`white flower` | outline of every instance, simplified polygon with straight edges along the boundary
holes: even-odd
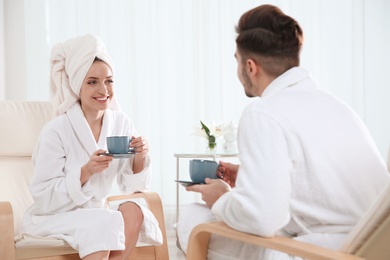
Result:
[[[200,127],[194,126],[195,132],[192,134],[194,135],[206,138],[207,139],[208,139],[212,136],[215,138],[223,136],[226,132],[226,124],[224,123],[217,124],[213,121],[210,122],[210,124],[205,124],[201,121],[199,122],[201,123]]]
[[[203,128],[201,128],[194,126],[194,130],[195,130],[193,134],[194,135],[206,138],[207,139],[208,139],[208,135],[206,133]]]

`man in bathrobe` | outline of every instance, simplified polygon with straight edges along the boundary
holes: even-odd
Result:
[[[93,35],[86,35],[68,40],[53,47],[51,55],[51,88],[58,113],[57,117],[45,125],[41,132],[37,146],[33,155],[34,173],[30,189],[35,202],[25,214],[22,230],[26,234],[64,239],[79,252],[80,257],[84,259],[127,259],[139,238],[144,242],[155,244],[161,243],[162,237],[156,220],[149,210],[132,202],[125,202],[110,209],[105,207],[105,201],[116,178],[121,191],[126,194],[148,189],[151,181],[151,169],[148,144],[145,138],[138,136],[137,130],[127,116],[120,110],[115,98],[113,70],[112,63],[101,40]],[[129,145],[137,153],[129,158],[119,159],[99,155],[106,152],[106,136],[130,136],[134,138]]]
[[[187,190],[201,193],[204,204],[190,204],[181,211],[177,232],[181,248],[186,251],[190,230],[199,223],[209,221],[222,221],[234,229],[264,237],[271,237],[277,234],[334,249],[340,247],[346,236],[389,181],[389,175],[384,161],[381,157],[364,123],[350,107],[335,97],[318,88],[307,71],[299,66],[299,56],[303,39],[303,33],[299,24],[276,7],[268,5],[262,5],[243,14],[236,29],[238,34],[236,41],[237,48],[235,55],[238,65],[237,73],[247,97],[258,97],[243,112],[239,123],[238,140],[240,166],[221,162],[219,176],[223,179],[206,179],[206,184],[190,186]],[[212,236],[208,255],[209,259],[293,259],[292,256],[219,237]]]

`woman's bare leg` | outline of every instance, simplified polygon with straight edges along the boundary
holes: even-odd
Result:
[[[123,215],[125,230],[125,243],[126,249],[122,251],[111,251],[109,260],[119,259],[123,260],[124,259],[128,259],[133,251],[137,242],[142,225],[143,221],[143,215],[142,211],[137,204],[131,202],[127,202],[120,205],[119,210]]]

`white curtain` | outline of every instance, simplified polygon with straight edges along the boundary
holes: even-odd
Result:
[[[201,137],[191,136],[194,125],[199,125],[199,121],[233,122],[237,124],[242,110],[251,100],[245,97],[242,87],[236,76],[235,45],[235,34],[234,27],[242,13],[260,4],[268,3],[277,5],[285,12],[298,20],[304,31],[305,37],[301,65],[309,70],[320,86],[351,105],[361,116],[368,126],[383,156],[386,156],[390,138],[390,122],[388,118],[390,90],[386,75],[390,66],[390,0],[333,0],[323,1],[301,0],[258,1],[212,0],[118,0],[114,1],[94,0],[0,0],[3,10],[4,22],[1,34],[0,54],[5,53],[1,61],[4,71],[5,78],[0,81],[0,90],[4,99],[49,100],[49,55],[51,47],[58,42],[79,35],[90,33],[98,34],[104,41],[114,60],[116,93],[123,109],[134,122],[140,133],[149,139],[154,172],[153,189],[160,193],[165,205],[175,204],[176,161],[172,154],[186,152],[204,152],[205,144]],[[185,168],[182,173],[183,179],[187,179]]]

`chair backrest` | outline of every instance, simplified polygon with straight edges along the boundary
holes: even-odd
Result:
[[[44,124],[54,117],[55,111],[50,102],[27,101],[0,101],[0,120],[1,124],[0,131],[0,201],[10,201],[12,205],[14,214],[15,235],[19,235],[19,228],[24,212],[33,202],[29,189],[29,185],[32,174],[32,169],[31,156],[41,129]]]
[[[389,147],[388,153],[387,164],[388,170],[390,173],[390,145]]]
[[[346,240],[341,250],[343,252],[349,253],[360,256],[366,259],[381,260],[381,259],[386,260],[390,259],[390,248],[389,244],[390,238],[390,183],[383,190],[374,204],[369,209],[354,228],[348,235]]]

